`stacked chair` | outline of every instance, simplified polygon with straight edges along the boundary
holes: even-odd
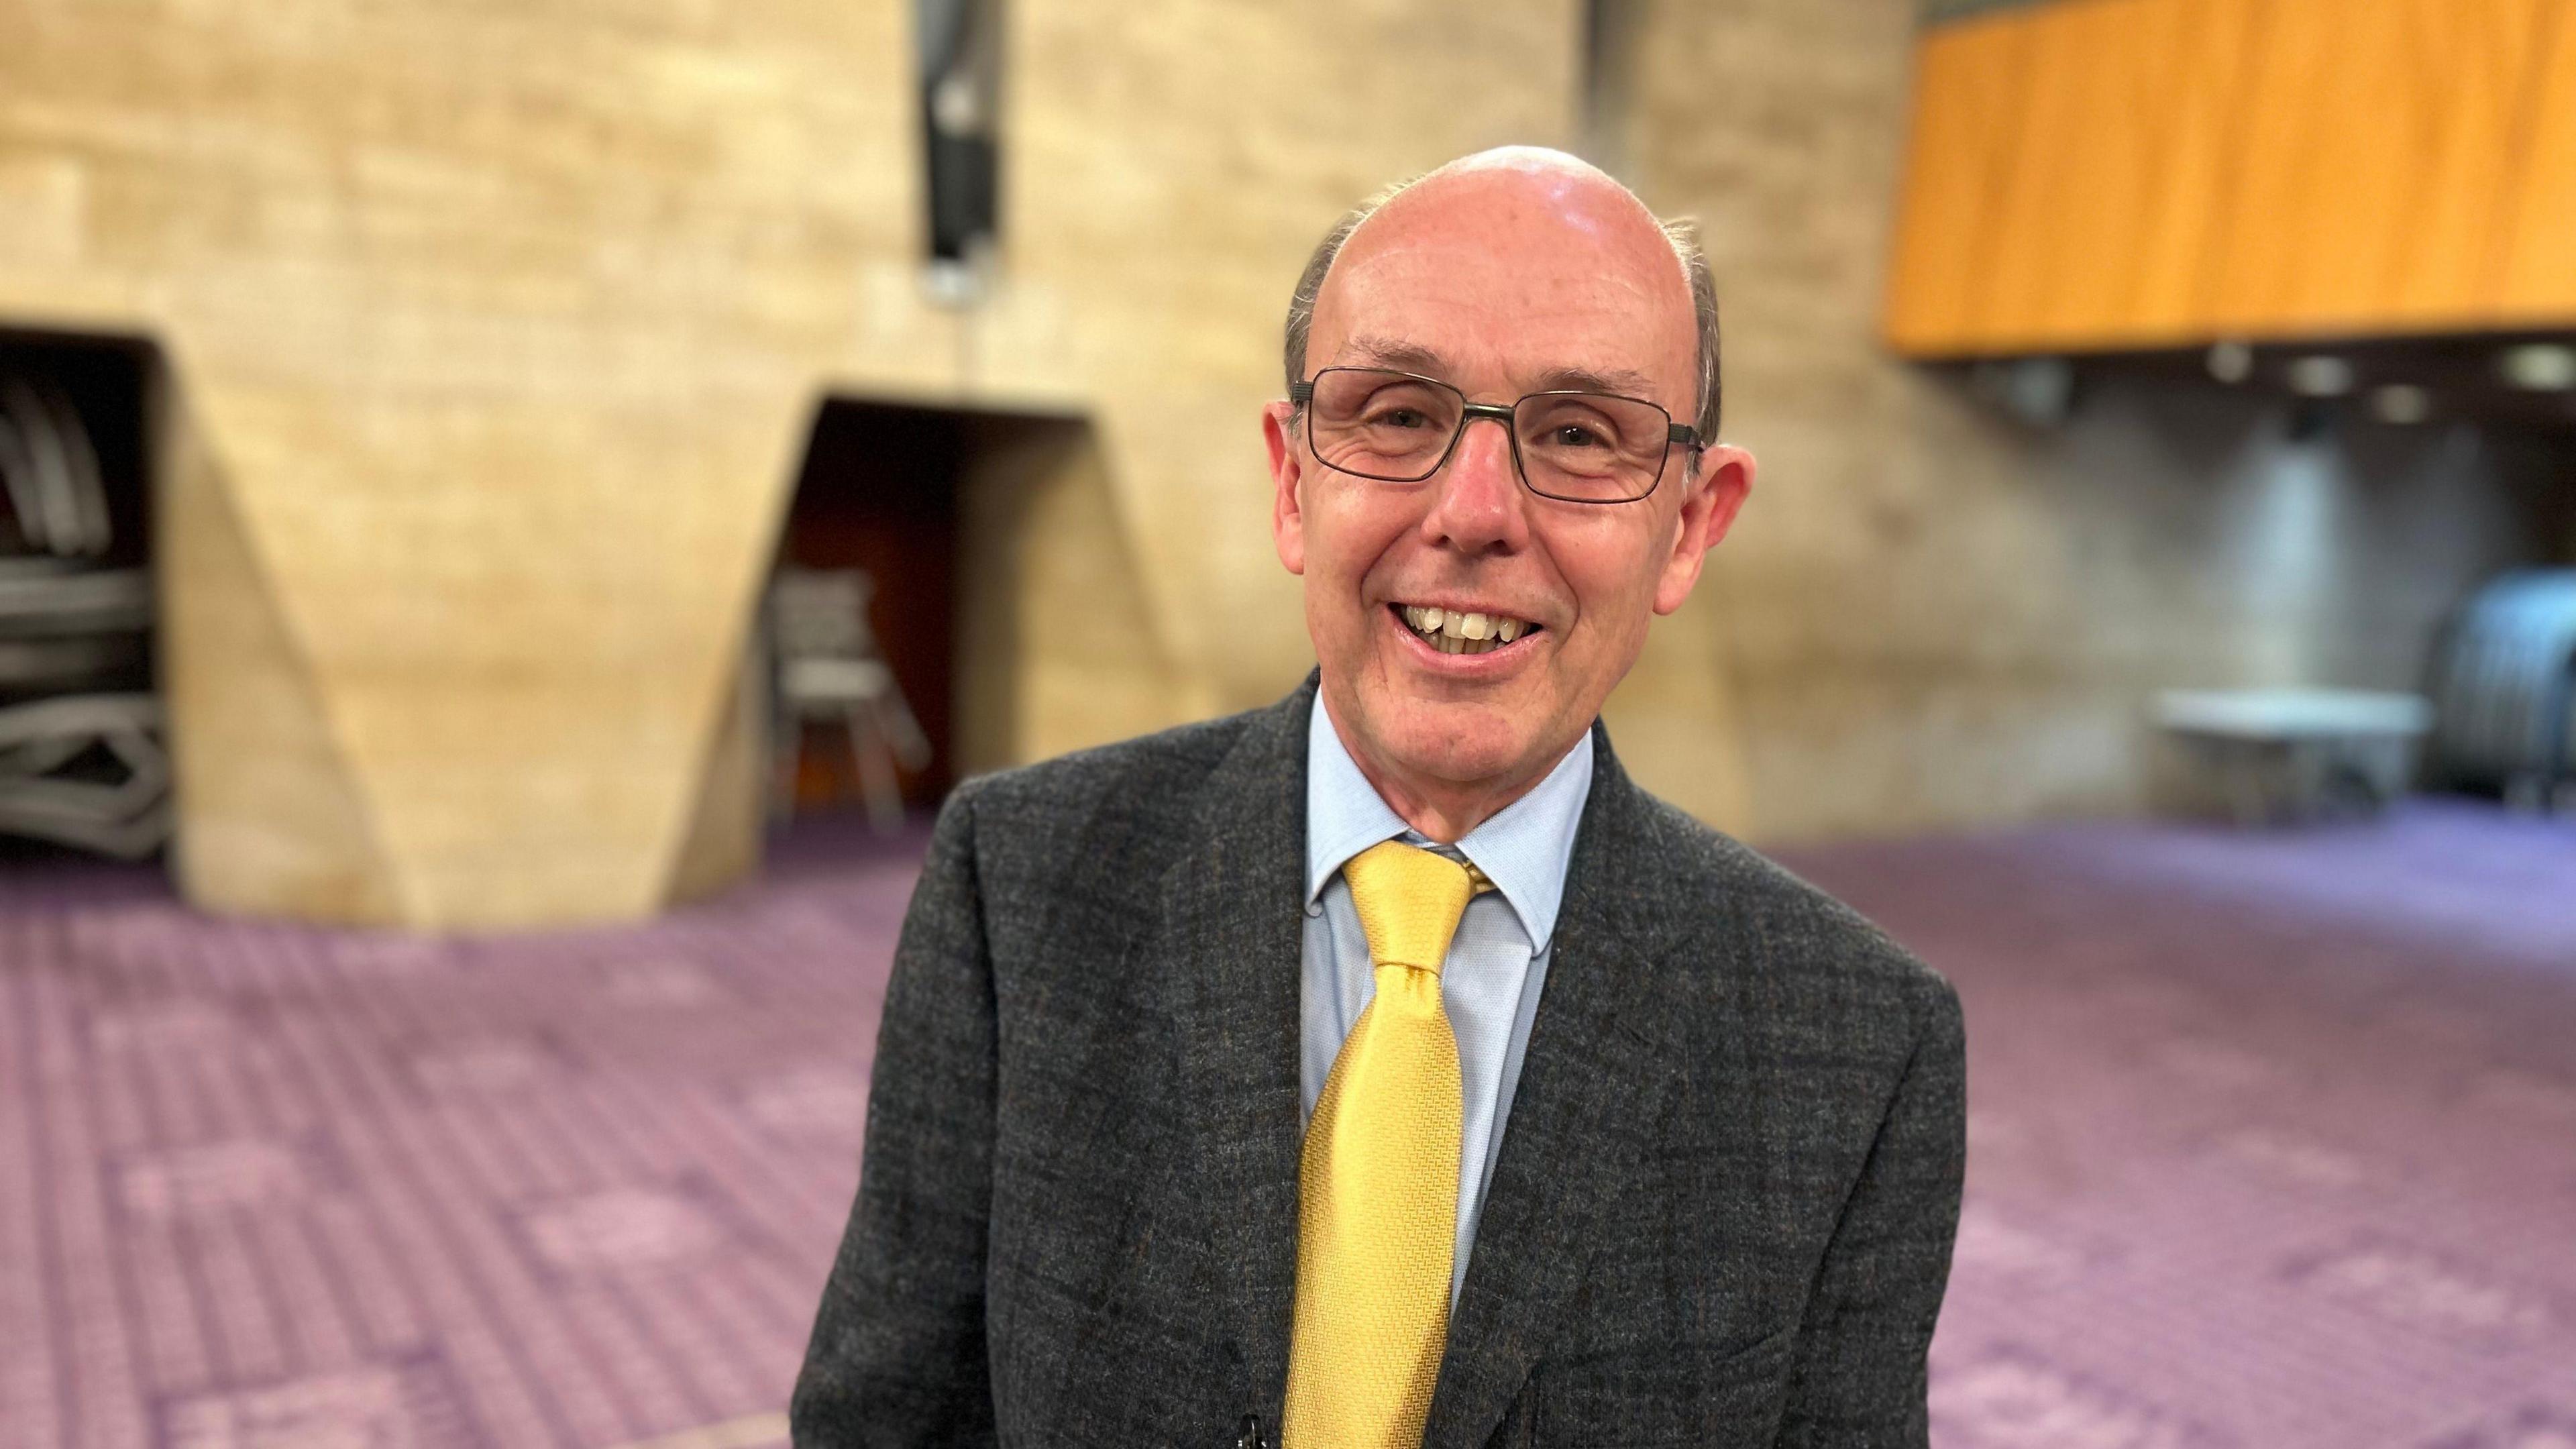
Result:
[[[35,838],[133,860],[149,856],[170,833],[170,774],[160,701],[151,686],[152,593],[147,569],[106,565],[114,539],[104,483],[85,423],[68,398],[41,378],[0,371],[0,606],[0,835]]]

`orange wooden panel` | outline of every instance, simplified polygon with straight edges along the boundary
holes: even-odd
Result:
[[[2509,225],[2504,229],[2495,299],[2497,312],[2512,322],[2531,325],[2576,322],[2576,0],[2558,0],[2547,40],[2535,65],[2526,135]]]
[[[2007,349],[2096,347],[2167,340],[2193,331],[2193,295],[2243,100],[2239,86],[2249,13],[2243,0],[2072,0],[2034,9],[2028,104],[1987,253],[1994,278],[1974,328],[1989,346]]]
[[[1933,356],[1963,350],[1974,340],[1972,321],[1988,270],[1983,254],[1992,207],[2013,162],[2032,12],[2010,11],[1940,26],[1927,33],[1918,46],[1906,175],[1893,244],[1884,315],[1887,336],[1900,351]]]
[[[2272,335],[2477,323],[2489,315],[2487,287],[2527,65],[2543,0],[2259,0],[2255,43],[2244,82],[2249,99],[2235,184],[2226,195],[2209,270],[2208,321],[2214,331]]]
[[[2228,181],[2233,177],[2248,99],[2244,81],[2254,17],[2246,0],[2164,0],[2151,10],[2121,104],[2137,121],[2117,133],[2146,173],[2146,194],[2135,237],[2124,250],[2132,281],[2107,329],[2120,338],[2161,341],[2198,334],[2201,327],[2206,263]],[[2116,239],[2105,234],[2096,241],[2108,255]]]

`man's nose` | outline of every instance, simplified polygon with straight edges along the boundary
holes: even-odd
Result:
[[[1435,480],[1438,491],[1423,525],[1434,541],[1471,553],[1518,550],[1526,540],[1526,498],[1517,476],[1508,421],[1480,416],[1469,418],[1448,463]]]

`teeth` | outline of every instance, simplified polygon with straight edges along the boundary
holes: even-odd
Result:
[[[1440,652],[1456,654],[1479,654],[1488,652],[1535,630],[1536,626],[1500,615],[1408,605],[1399,610],[1409,626]]]

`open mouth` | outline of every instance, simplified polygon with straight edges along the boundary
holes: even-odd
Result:
[[[1541,626],[1500,614],[1451,610],[1439,606],[1389,605],[1396,617],[1422,641],[1441,652],[1455,654],[1484,654],[1511,646],[1541,632]]]

